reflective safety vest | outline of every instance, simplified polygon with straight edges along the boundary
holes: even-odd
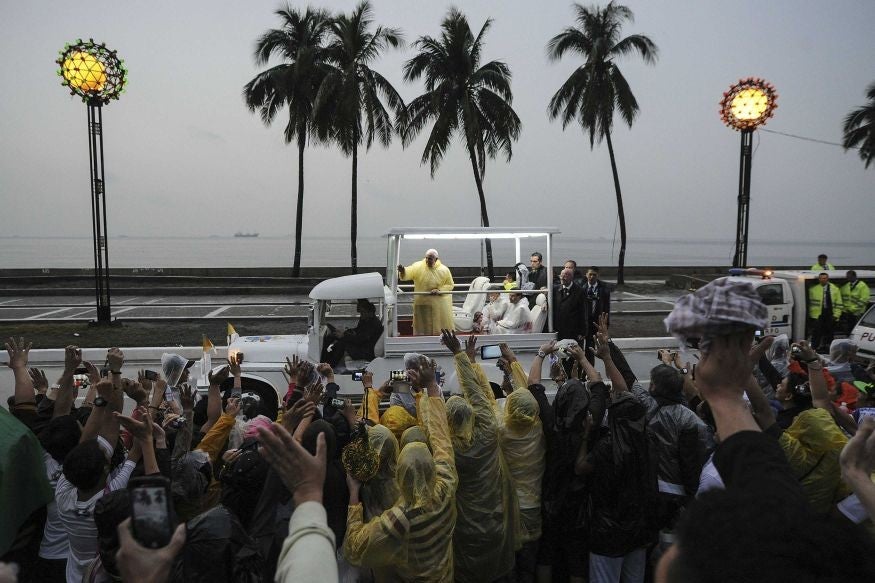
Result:
[[[808,295],[809,299],[808,314],[810,318],[817,319],[821,316],[823,304],[823,286],[819,283],[817,283],[809,289]],[[828,283],[833,318],[837,320],[841,316],[843,309],[842,295],[838,287],[834,284]]]
[[[852,284],[849,282],[844,284],[841,289],[841,293],[845,311],[855,316],[861,316],[863,312],[868,306],[870,298],[870,288],[865,282],[858,280]]]
[[[819,264],[814,264],[810,269],[810,271],[814,271],[819,272],[835,270],[835,267],[831,263],[827,263],[825,267]]]

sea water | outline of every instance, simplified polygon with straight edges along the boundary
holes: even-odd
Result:
[[[132,268],[187,267],[283,267],[292,265],[293,239],[289,237],[267,237],[237,238],[228,236],[196,238],[172,237],[109,237],[109,261],[111,267]],[[776,241],[750,240],[748,264],[765,267],[780,265],[809,267],[820,253],[828,254],[830,262],[840,269],[875,265],[875,242],[801,241]],[[93,266],[92,238],[88,237],[73,238],[33,237],[0,237],[0,268],[87,268]],[[725,266],[731,264],[734,247],[733,240],[632,239],[627,242],[626,266]],[[607,239],[585,239],[561,236],[554,238],[552,263],[556,265],[573,258],[582,266],[596,265],[607,266],[616,265],[620,243]],[[483,249],[478,241],[410,241],[402,243],[401,262],[406,263],[421,258],[428,247],[436,247],[446,265],[472,266],[481,264]],[[304,238],[302,249],[302,266],[342,267],[350,264],[350,243],[348,237],[311,237]],[[358,242],[358,265],[368,267],[384,267],[387,262],[387,241],[385,237],[361,237]],[[511,266],[516,258],[513,240],[494,240],[493,245],[495,265]],[[521,260],[527,264],[530,253],[538,250],[546,256],[545,238],[522,239],[520,248]]]

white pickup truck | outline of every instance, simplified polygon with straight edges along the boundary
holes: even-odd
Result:
[[[811,331],[807,329],[808,299],[808,289],[817,284],[820,271],[801,270],[797,271],[775,271],[755,269],[732,269],[729,274],[732,279],[751,283],[769,310],[769,324],[762,334],[767,335],[787,334],[791,340],[802,340],[810,336]],[[859,355],[875,359],[875,316],[870,309],[861,319],[850,336],[860,344]],[[857,270],[858,278],[868,284],[871,289],[875,289],[875,270]],[[827,272],[831,282],[840,287],[846,283],[846,271],[834,270]],[[858,330],[864,322],[868,322],[870,332],[863,338],[866,333]]]
[[[354,303],[364,297],[373,303],[383,324],[383,333],[374,345],[375,358],[370,361],[344,361],[343,368],[349,371],[371,371],[377,384],[389,377],[390,371],[403,369],[404,353],[417,352],[435,359],[443,374],[443,383],[448,387],[458,387],[451,355],[436,336],[416,336],[412,334],[413,285],[399,285],[396,268],[402,259],[401,246],[407,239],[415,242],[416,260],[420,259],[429,246],[439,246],[441,241],[453,241],[456,247],[468,243],[471,257],[479,255],[481,241],[489,239],[496,245],[513,241],[517,263],[521,258],[521,241],[527,241],[526,254],[536,247],[544,250],[544,265],[550,271],[553,236],[559,233],[558,228],[537,228],[405,229],[394,229],[388,233],[387,281],[377,272],[343,276],[325,280],[314,287],[309,295],[311,301],[307,334],[239,337],[228,345],[228,354],[241,352],[245,355],[242,370],[243,392],[254,392],[263,400],[262,411],[275,411],[279,400],[287,391],[287,382],[283,374],[286,357],[295,355],[313,362],[320,361],[328,328],[327,324],[333,305]],[[541,344],[556,338],[551,313],[547,308],[552,292],[552,278],[548,278],[546,293],[540,295],[531,311],[530,331],[518,334],[478,335],[478,347],[507,343],[527,371]],[[480,277],[469,285],[457,285],[452,292],[456,327],[459,334],[470,332],[473,314],[483,308],[486,300],[488,279]],[[351,372],[334,375],[341,394],[359,400],[363,391],[361,382],[354,381]],[[501,383],[502,374],[493,361],[486,360],[484,368],[490,380]],[[545,364],[543,375],[550,374]],[[540,332],[546,323],[548,332]]]

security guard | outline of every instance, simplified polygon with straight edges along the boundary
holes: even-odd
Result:
[[[842,294],[837,286],[829,282],[829,277],[827,273],[820,273],[818,278],[819,283],[809,288],[808,296],[809,302],[808,307],[809,325],[812,335],[811,345],[819,352],[825,352],[828,348],[833,339],[835,325],[841,317],[843,310]]]

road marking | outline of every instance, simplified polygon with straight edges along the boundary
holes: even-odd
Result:
[[[134,300],[138,299],[138,296],[134,296],[136,297],[131,298],[117,302],[114,303],[118,304],[123,304],[134,301]]]
[[[20,299],[12,299],[14,300],[9,300],[1,302],[0,301],[0,305],[16,302],[21,301]]]
[[[113,311],[112,314],[114,316],[137,308],[137,306],[130,306],[132,307],[128,307]]]
[[[88,310],[67,316],[63,319],[71,319],[76,318],[83,315],[88,314],[94,313],[94,309],[90,309]]]
[[[154,304],[158,302],[162,299],[164,299],[161,297],[159,297],[152,300],[145,302],[147,304]]]
[[[671,301],[663,299],[655,298],[634,293],[626,291],[620,292],[631,297],[637,298],[648,301],[664,303],[670,305],[674,306],[676,301]]]
[[[229,309],[232,306],[223,306],[201,317],[207,318],[214,317],[223,312]]]
[[[61,312],[70,310],[66,307],[47,312],[24,318],[22,320],[36,320],[43,317]]]

